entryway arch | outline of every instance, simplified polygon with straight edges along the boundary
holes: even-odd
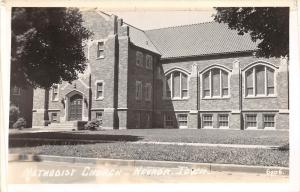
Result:
[[[79,121],[83,119],[84,111],[84,95],[80,92],[75,90],[70,92],[66,95],[67,106],[66,104],[66,113],[67,117],[66,120],[69,121]]]

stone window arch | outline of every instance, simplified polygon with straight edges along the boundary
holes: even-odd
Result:
[[[201,75],[202,89],[202,94],[201,92],[202,98],[228,98],[230,95],[230,71],[225,68],[214,66],[203,71]]]
[[[252,66],[247,68],[244,73],[244,91],[245,97],[275,96],[276,94],[275,86],[276,72],[276,68],[271,65],[269,65],[262,63],[256,63],[256,64]]]
[[[169,99],[188,99],[189,95],[189,74],[184,70],[176,69],[168,71],[165,75],[164,86],[164,98]]]

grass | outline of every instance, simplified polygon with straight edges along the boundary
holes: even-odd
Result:
[[[282,166],[287,167],[289,164],[289,148],[288,144],[289,138],[289,132],[281,131],[247,130],[246,131],[238,130],[220,130],[186,129],[182,130],[176,129],[133,129],[129,130],[115,130],[93,131],[57,132],[44,132],[28,133],[16,132],[10,134],[9,153],[52,155],[97,158],[129,159],[142,160],[179,161],[190,162],[213,163],[252,165],[273,166]],[[214,147],[180,146],[172,145],[139,144],[127,143],[134,141],[150,141],[173,142],[202,143],[233,144],[272,145],[283,146],[277,150],[265,149],[254,149],[236,148]],[[42,139],[38,141],[20,140],[14,140],[14,138],[39,138]],[[61,139],[61,141],[47,141],[44,139]],[[81,140],[93,140],[93,143]],[[63,141],[67,139],[71,139],[76,141]]]
[[[170,145],[138,144],[132,144],[124,142],[116,142],[112,143],[106,143],[70,145],[46,145],[31,147],[23,147],[11,148],[9,149],[10,153],[33,154],[47,155],[68,156],[80,157],[99,158],[127,159],[146,160],[175,161],[207,163],[237,164],[248,165],[275,166],[281,166],[288,167],[289,159],[289,151],[262,149],[248,149],[234,148],[212,147],[179,146]]]
[[[93,131],[60,132],[39,133],[23,133],[19,132],[10,134],[10,138],[42,138],[65,139],[80,139],[89,140],[89,139],[105,141],[149,141],[172,142],[202,143],[229,144],[241,144],[264,145],[279,145],[279,146],[287,144],[289,141],[289,132],[285,131],[277,131],[255,130],[221,130],[219,129],[215,130],[193,129],[186,129],[182,130],[178,129],[132,129],[128,130],[115,130]]]

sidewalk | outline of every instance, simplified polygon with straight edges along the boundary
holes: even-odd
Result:
[[[145,141],[126,141],[126,143],[135,144],[147,144],[166,145],[171,145],[186,146],[190,146],[209,147],[221,147],[240,148],[245,148],[264,149],[276,149],[280,146],[262,145],[255,145],[235,144],[221,144],[201,143],[197,143],[177,142],[165,142]],[[105,140],[106,141],[98,140],[93,140],[73,139],[55,139],[37,138],[10,138],[11,141],[15,140],[34,141],[41,141],[39,140],[48,141],[67,142],[83,142],[90,143],[109,142],[115,142],[117,141],[113,141]]]

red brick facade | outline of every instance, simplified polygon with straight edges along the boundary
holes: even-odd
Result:
[[[288,89],[288,63],[285,59],[263,58],[258,58],[252,55],[253,51],[230,52],[225,54],[213,54],[166,58],[156,47],[144,31],[131,26],[116,17],[93,11],[83,13],[84,19],[88,28],[94,32],[94,36],[88,43],[86,50],[88,61],[88,67],[85,73],[76,81],[71,84],[65,82],[48,91],[38,89],[34,90],[33,115],[33,126],[43,126],[49,122],[63,122],[70,121],[75,113],[81,117],[76,119],[86,121],[97,118],[101,119],[105,128],[113,129],[148,128],[218,128],[241,129],[253,128],[260,129],[288,129],[289,116]],[[247,76],[252,83],[246,86],[246,75],[252,70],[253,76]],[[257,93],[250,96],[249,92],[257,89]],[[264,82],[263,86],[259,85],[259,81]],[[259,95],[260,91],[264,91],[264,95]],[[220,97],[213,97],[219,93]],[[168,88],[173,89],[167,93]],[[168,84],[167,78],[171,79]],[[76,95],[79,100],[74,99]],[[211,83],[205,84],[206,81]]]

